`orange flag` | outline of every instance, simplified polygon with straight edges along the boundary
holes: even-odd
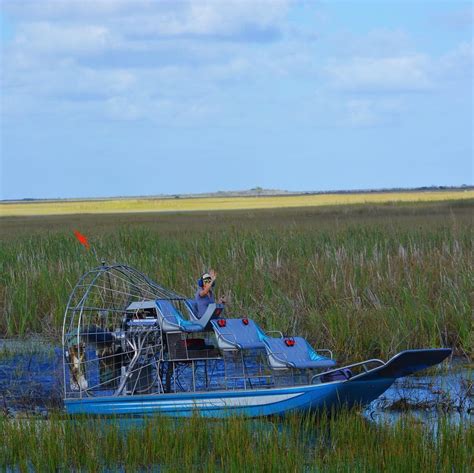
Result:
[[[80,232],[76,230],[75,229],[74,234],[79,242],[85,247],[88,249],[90,249],[90,245],[87,239],[87,237],[80,233]]]

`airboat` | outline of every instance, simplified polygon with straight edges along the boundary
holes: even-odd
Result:
[[[197,317],[193,301],[158,284],[139,271],[126,265],[104,263],[82,275],[71,293],[64,316],[62,343],[64,358],[64,401],[66,411],[71,414],[142,416],[156,414],[178,417],[197,415],[209,417],[282,415],[289,412],[328,409],[369,403],[389,388],[396,379],[437,364],[450,355],[451,349],[421,349],[402,351],[386,362],[378,359],[371,359],[339,367],[330,350],[313,348],[303,337],[286,336],[279,332],[267,332],[249,317],[228,318],[221,304],[212,304],[201,318]]]

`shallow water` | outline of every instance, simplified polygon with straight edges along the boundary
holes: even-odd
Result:
[[[395,421],[405,412],[409,411],[424,423],[435,424],[440,413],[454,423],[474,419],[474,369],[461,360],[455,360],[448,366],[442,365],[423,376],[415,376],[399,379],[381,396],[363,409],[363,416],[369,420],[378,423]],[[39,341],[5,341],[0,341],[0,407],[6,415],[17,416],[27,413],[34,413],[45,416],[52,410],[62,408],[62,385],[63,381],[61,349],[52,347]]]
[[[0,397],[1,407],[5,413],[13,415],[26,412],[33,412],[46,414],[50,410],[62,406],[62,366],[61,349],[52,347],[43,343],[34,341],[23,342],[22,341],[0,341]]]
[[[474,370],[466,363],[460,360],[455,360],[449,365],[444,365],[435,370],[431,370],[429,375],[413,376],[397,379],[389,389],[366,407],[363,412],[364,417],[375,422],[396,422],[402,414],[408,411],[423,423],[435,424],[441,414],[450,422],[458,423],[465,420],[474,420]]]

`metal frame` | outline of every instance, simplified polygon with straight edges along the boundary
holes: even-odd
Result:
[[[166,331],[162,326],[158,308],[144,307],[146,300],[169,300],[177,307],[183,304],[180,308],[188,306],[186,298],[155,283],[141,272],[122,264],[107,265],[103,263],[82,276],[70,294],[64,315],[62,339],[64,354],[63,378],[65,399],[108,396],[121,397],[144,393],[157,394],[187,391],[193,392],[243,389],[248,390],[307,384],[312,370],[297,370],[289,368],[275,372],[270,365],[264,348],[252,350],[224,349],[219,356],[215,356],[216,351],[192,350],[184,342],[184,358],[170,351],[171,337],[178,334],[184,340],[200,335],[207,343],[211,337],[220,335],[209,331],[185,333],[178,324],[175,330]],[[72,390],[74,376],[82,376],[88,386],[78,384],[78,390]],[[196,378],[197,370],[202,366],[204,370],[204,385]],[[138,303],[135,310],[127,310],[132,302]],[[224,336],[230,340],[234,337],[231,332]],[[274,330],[282,339],[284,334]],[[142,372],[146,379],[142,382]],[[102,377],[106,369],[107,376]]]
[[[318,378],[322,376],[341,371],[341,370],[353,368],[361,365],[365,372],[371,371],[365,366],[370,363],[377,363],[381,366],[387,364],[383,361],[379,359],[370,359],[361,362],[355,363],[334,369],[319,373],[315,374],[311,379],[311,383],[314,384],[314,381]]]

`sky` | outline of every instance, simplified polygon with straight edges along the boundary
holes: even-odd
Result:
[[[95,197],[211,192],[258,187],[296,191],[317,191],[473,184],[473,7],[471,2],[427,0],[332,1],[252,0],[181,0],[169,1],[143,0],[0,0],[1,87],[0,106],[0,199]]]

